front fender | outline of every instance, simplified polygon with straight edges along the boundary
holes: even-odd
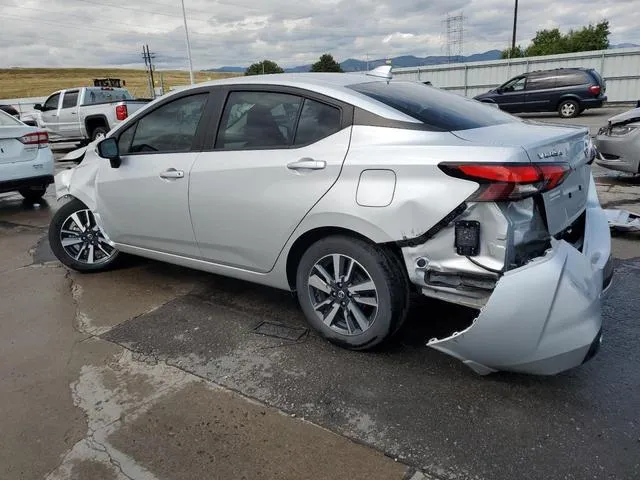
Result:
[[[94,149],[87,148],[84,154],[85,158],[84,161],[75,167],[62,171],[55,176],[56,197],[59,200],[64,197],[71,196],[76,198],[83,202],[83,203],[96,214],[96,190],[95,186],[99,165],[99,159]]]

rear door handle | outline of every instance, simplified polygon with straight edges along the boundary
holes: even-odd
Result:
[[[164,179],[177,179],[184,178],[184,171],[180,170],[177,170],[173,168],[170,168],[159,174],[161,175],[159,176]]]
[[[326,161],[320,160],[316,160],[309,158],[303,158],[297,161],[287,164],[287,168],[293,170],[318,170],[326,168]]]

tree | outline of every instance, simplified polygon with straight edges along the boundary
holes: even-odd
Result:
[[[525,50],[519,45],[512,49],[510,48],[505,50],[501,52],[501,58],[503,59],[514,58],[520,58],[525,56]]]
[[[264,60],[253,64],[246,70],[245,75],[254,75],[269,74],[284,73],[284,70],[276,63],[272,61],[268,60]]]
[[[343,72],[343,71],[339,63],[336,62],[331,54],[323,54],[319,59],[319,61],[313,64],[311,68],[311,72]]]
[[[567,53],[596,50],[603,50],[609,48],[609,42],[608,38],[610,33],[609,22],[605,20],[595,25],[591,24],[578,30],[570,30],[567,34],[562,34],[558,28],[541,30],[537,32],[531,43],[524,51],[518,46],[512,53],[510,48],[502,52],[502,58],[516,58],[520,56],[525,57]]]

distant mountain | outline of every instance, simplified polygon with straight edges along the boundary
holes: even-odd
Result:
[[[395,67],[411,67],[427,65],[433,65],[454,62],[471,62],[500,59],[500,50],[491,50],[483,53],[466,56],[457,57],[437,56],[419,57],[413,56],[402,56],[391,58],[391,64]],[[341,63],[341,67],[345,72],[366,71],[368,66],[369,70],[385,64],[388,59],[375,59],[368,62],[355,59],[347,59]],[[229,72],[236,73],[245,71],[247,67],[227,66],[208,70],[215,72]],[[285,72],[290,73],[296,73],[309,72],[311,68],[311,64],[293,67],[285,68]]]

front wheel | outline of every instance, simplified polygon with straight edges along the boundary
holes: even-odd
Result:
[[[49,230],[49,241],[52,251],[63,264],[75,270],[82,272],[90,272],[106,270],[114,265],[120,253],[106,239],[101,229],[97,226],[94,215],[88,207],[78,199],[73,199],[61,207],[54,216],[51,222]]]
[[[580,113],[580,107],[577,101],[573,100],[565,100],[560,103],[558,108],[558,112],[561,118],[572,118],[578,116]]]
[[[409,304],[409,289],[408,280],[401,263],[390,251],[359,239],[345,236],[331,236],[316,242],[304,254],[297,269],[296,284],[298,299],[309,324],[324,337],[333,343],[354,350],[370,349],[390,338],[404,322]]]

